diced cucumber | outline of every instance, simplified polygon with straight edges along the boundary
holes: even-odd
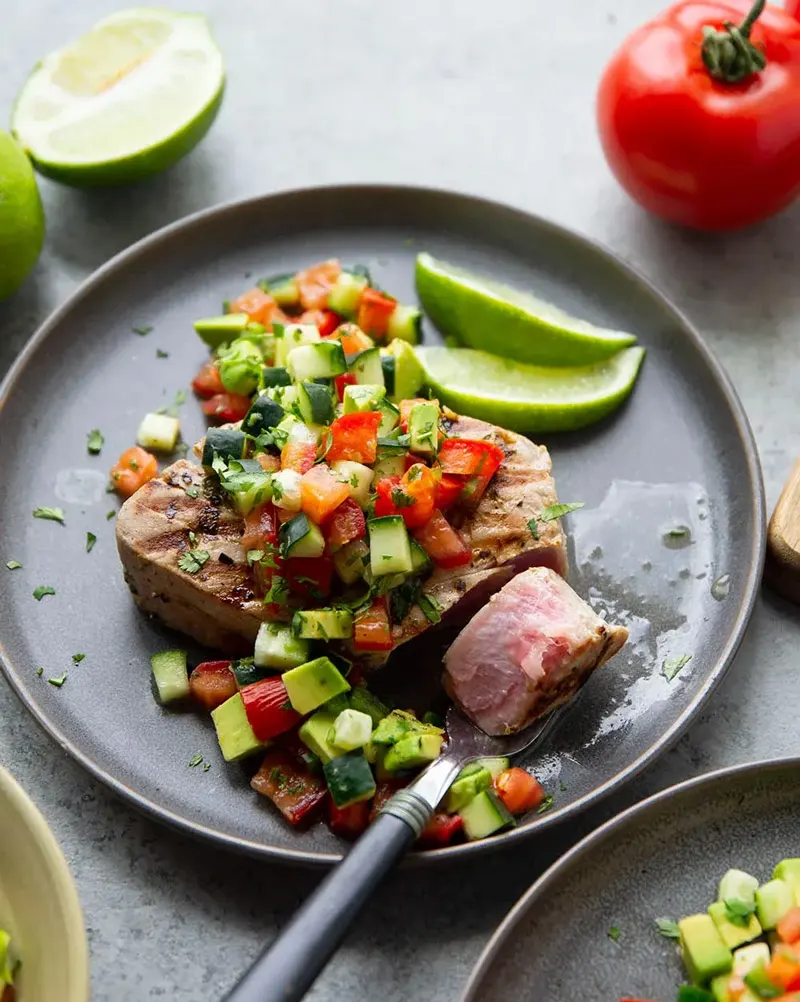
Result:
[[[350,364],[349,370],[355,377],[358,384],[385,386],[379,348],[375,346],[363,351],[357,355]]]
[[[514,818],[492,790],[486,789],[477,794],[472,800],[463,807],[460,813],[463,823],[465,834],[469,840],[478,840],[515,825]]]
[[[389,772],[395,772],[408,769],[414,769],[434,761],[440,756],[443,743],[443,736],[434,734],[416,734],[412,733],[401,739],[390,747],[384,759],[384,767]]]
[[[760,942],[736,950],[733,954],[731,972],[733,976],[742,978],[755,967],[769,963],[770,959],[770,949],[766,943]]]
[[[349,700],[351,708],[367,714],[371,719],[373,727],[377,727],[381,720],[388,716],[390,710],[364,685],[357,685],[350,692]]]
[[[250,319],[247,313],[229,313],[222,316],[200,319],[194,322],[194,328],[204,343],[214,350],[234,340],[244,331]]]
[[[300,512],[290,520],[282,524],[279,531],[279,539],[281,554],[284,558],[293,557],[322,557],[325,547],[325,540],[319,527],[310,521],[304,513]]]
[[[328,297],[328,308],[346,318],[352,320],[357,314],[362,294],[368,285],[368,280],[364,276],[342,271],[330,291]]]
[[[779,862],[776,866],[773,875],[774,878],[783,880],[791,886],[793,890],[795,898],[795,904],[800,907],[800,858],[788,858]]]
[[[315,344],[321,341],[319,330],[315,325],[301,324],[289,324],[273,323],[273,331],[276,339],[275,350],[275,366],[285,366],[290,352],[298,346]]]
[[[422,313],[418,308],[398,303],[388,321],[386,338],[389,342],[399,339],[412,345],[419,343],[421,336]]]
[[[395,371],[395,357],[387,351],[389,349],[381,348],[380,354],[386,392],[387,396],[394,399]]]
[[[402,517],[395,515],[368,520],[370,554],[370,570],[374,577],[398,573],[405,574],[410,572],[413,568],[408,533]]]
[[[320,657],[283,673],[283,679],[292,707],[299,713],[305,715],[319,708],[339,694],[350,691],[350,685],[330,659],[326,657]]]
[[[386,436],[392,432],[399,424],[400,418],[400,411],[389,400],[384,397],[378,401],[376,409],[381,412],[381,421],[378,430],[378,436],[381,438]]]
[[[483,790],[490,788],[492,784],[492,777],[487,768],[481,768],[467,776],[456,779],[450,788],[445,799],[445,810],[449,813],[458,813],[468,803]]]
[[[334,804],[341,809],[374,796],[376,789],[375,779],[368,761],[362,751],[352,751],[326,762],[322,768]]]
[[[299,512],[302,505],[301,483],[302,479],[301,475],[294,470],[287,469],[276,472],[272,476],[272,502],[278,507],[286,511]]]
[[[294,274],[285,274],[270,277],[257,283],[262,290],[268,292],[281,307],[290,307],[297,306],[300,301],[300,287]]]
[[[288,441],[293,442],[301,442],[318,444],[320,440],[322,430],[320,426],[307,424],[301,421],[295,423],[289,428]]]
[[[351,498],[357,502],[362,508],[366,508],[369,500],[369,494],[374,470],[363,464],[348,460],[340,460],[332,463],[331,468],[339,482],[347,483]]]
[[[309,640],[316,640],[347,639],[353,635],[353,614],[347,609],[339,609],[330,608],[301,611],[295,612],[292,622],[292,631],[295,636]]]
[[[247,414],[242,422],[241,430],[254,437],[266,430],[270,430],[279,424],[285,413],[283,407],[266,393],[262,393],[255,397]]]
[[[379,447],[377,458],[371,474],[371,483],[373,487],[382,479],[389,477],[402,476],[405,471],[407,451],[403,447],[402,451],[394,452]]]
[[[259,667],[283,671],[296,667],[307,662],[310,656],[311,646],[309,642],[296,636],[290,627],[273,623],[261,623],[255,643],[254,662]]]
[[[349,751],[363,748],[370,740],[372,729],[372,718],[366,713],[350,708],[341,711],[334,722],[330,738],[335,745]]]
[[[309,381],[319,378],[332,378],[347,371],[347,365],[341,343],[334,341],[323,341],[318,344],[302,345],[293,349],[289,354],[286,362],[287,368],[295,381]]]
[[[431,566],[431,561],[423,549],[415,540],[410,539],[410,549],[412,565],[411,573],[418,574],[426,572]]]
[[[362,412],[375,411],[380,409],[380,403],[385,396],[385,389],[382,385],[364,384],[348,385],[344,388],[343,403],[343,414]]]
[[[775,928],[779,922],[794,905],[794,895],[791,885],[782,880],[774,879],[758,887],[755,893],[756,913],[763,929],[768,930]]]
[[[137,443],[144,448],[156,452],[171,453],[175,448],[180,432],[180,423],[178,418],[164,414],[148,413],[142,420],[137,433]]]
[[[287,386],[291,384],[291,377],[287,369],[281,366],[265,367],[262,374],[262,383],[265,388],[283,386]]]
[[[266,472],[255,458],[229,459],[227,466],[223,460],[215,460],[212,467],[219,477],[221,486],[230,494],[237,511],[244,516],[248,514],[254,507],[270,499],[272,492],[272,475]]]
[[[387,350],[395,360],[394,388],[390,396],[393,401],[414,398],[419,392],[425,381],[425,372],[412,347],[405,340],[395,339],[390,344]]]
[[[159,700],[163,705],[188,697],[190,693],[189,679],[187,669],[187,655],[185,650],[167,650],[152,655],[150,661]]]
[[[271,672],[257,666],[253,657],[238,659],[232,662],[231,669],[236,679],[237,684],[240,690],[246,685],[250,685],[265,678]]]
[[[435,454],[438,449],[439,441],[439,424],[440,409],[437,401],[431,400],[414,404],[410,410],[408,421],[408,429],[411,451],[422,454],[429,455]]]
[[[741,870],[735,869],[729,869],[720,881],[717,901],[721,902],[730,901],[736,901],[749,906],[755,906],[755,892],[759,885],[758,879]]]
[[[232,459],[241,459],[244,455],[247,440],[245,434],[238,429],[218,428],[209,428],[206,433],[202,457],[202,466],[211,468],[215,454],[226,462]]]
[[[488,770],[493,780],[497,778],[502,773],[510,768],[510,759],[507,757],[489,757],[478,759],[473,763],[472,768],[484,768]]]
[[[257,739],[248,720],[241,694],[238,692],[212,711],[211,716],[216,732],[217,738],[225,762],[235,762],[266,747],[266,744]]]
[[[297,402],[301,418],[310,424],[330,424],[334,418],[334,399],[330,385],[313,382],[304,382],[297,385]],[[302,348],[297,350],[307,350]]]
[[[329,736],[336,719],[336,714],[324,709],[315,713],[300,726],[298,733],[300,740],[324,763],[344,754],[344,750],[330,743]]]
[[[333,555],[334,567],[340,579],[346,584],[355,584],[363,575],[363,570],[369,560],[369,547],[363,539],[352,541],[344,546]]]
[[[726,904],[722,901],[716,901],[709,906],[708,912],[725,944],[730,949],[734,949],[760,936],[762,932],[761,926],[755,914],[751,914],[744,925],[731,921]]]

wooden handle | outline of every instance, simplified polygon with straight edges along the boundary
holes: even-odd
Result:
[[[800,461],[798,459],[785,485],[769,523],[765,579],[771,587],[793,602],[800,603]]]

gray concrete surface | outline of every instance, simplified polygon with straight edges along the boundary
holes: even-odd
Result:
[[[630,28],[660,8],[662,0],[577,0],[571,3],[459,0],[295,0],[284,5],[244,0],[203,0],[193,5],[209,12],[230,68],[228,92],[219,120],[202,146],[172,173],[133,190],[85,194],[42,182],[50,232],[40,266],[19,294],[0,308],[0,373],[36,327],[95,267],[139,237],[196,209],[237,197],[312,183],[347,181],[410,182],[452,187],[508,201],[543,214],[603,241],[650,276],[693,319],[729,370],[747,408],[759,442],[770,504],[774,503],[800,438],[796,361],[800,336],[800,207],[746,234],[717,238],[689,235],[653,222],[626,200],[607,171],[594,134],[594,89],[603,62]],[[313,874],[218,854],[137,816],[83,774],[43,736],[0,681],[0,755],[45,812],[63,845],[77,879],[90,932],[95,1002],[128,1002],[165,996],[184,1002],[216,998],[319,879]],[[546,863],[610,812],[683,778],[717,766],[797,752],[795,712],[800,702],[800,620],[792,607],[762,596],[740,656],[701,720],[671,753],[620,796],[558,836],[488,860],[483,867],[409,873],[389,883],[312,993],[314,1000],[455,1000],[476,956],[502,915]],[[116,6],[108,0],[30,0],[3,24],[0,67],[0,121],[6,114],[29,66]]]

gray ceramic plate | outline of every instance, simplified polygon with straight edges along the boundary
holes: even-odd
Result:
[[[675,739],[723,675],[743,634],[757,588],[764,548],[763,494],[755,446],[742,410],[724,374],[694,331],[651,286],[597,246],[542,220],[493,203],[449,193],[409,188],[343,187],[290,192],[206,211],[154,234],[105,265],[38,331],[0,390],[0,493],[4,554],[25,566],[0,578],[0,638],[7,677],[29,710],[64,749],[112,788],[168,824],[255,853],[317,863],[337,860],[342,845],[320,825],[305,834],[292,831],[248,788],[239,769],[222,766],[209,720],[165,712],[150,697],[149,654],[180,641],[137,614],[121,578],[108,511],[117,505],[105,491],[107,469],[132,441],[143,413],[171,402],[207,357],[190,324],[264,274],[293,270],[328,256],[369,264],[379,284],[413,302],[413,258],[420,248],[521,284],[603,325],[637,331],[649,354],[631,403],[608,421],[583,433],[550,440],[561,499],[587,502],[573,519],[573,584],[597,606],[630,626],[632,639],[626,651],[592,681],[565,716],[548,747],[531,762],[556,800],[553,810],[494,840],[425,854],[427,860],[489,851],[575,813],[640,770]],[[192,394],[181,408],[186,441],[198,439],[205,425]],[[659,673],[663,658],[688,653],[694,658],[672,684]],[[31,518],[34,506],[58,504],[67,512],[67,527]],[[87,456],[85,435],[97,427],[107,436],[102,457]],[[37,603],[31,596],[36,585],[52,585],[58,593]],[[208,772],[187,765],[197,751],[212,765]],[[689,528],[689,536],[662,538],[678,524]],[[59,690],[46,682],[68,670],[68,681]],[[73,669],[70,655],[86,652],[86,659]],[[86,531],[99,539],[87,555]],[[143,337],[132,330],[143,325],[154,329]]]
[[[658,934],[654,922],[657,917],[677,918],[704,910],[715,898],[719,879],[728,868],[738,867],[766,881],[778,860],[800,854],[800,758],[735,767],[706,775],[662,792],[616,817],[579,843],[537,881],[512,910],[485,949],[460,1002],[506,1002],[511,998],[551,1002],[579,999],[589,1002],[613,1002],[625,998],[673,1000],[685,975],[673,943]],[[618,943],[609,938],[609,929],[619,929]]]

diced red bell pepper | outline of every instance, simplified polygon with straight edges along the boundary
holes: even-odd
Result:
[[[281,469],[280,458],[272,454],[266,453],[260,453],[255,457],[265,472],[272,473],[279,471]]]
[[[362,801],[343,808],[338,808],[330,799],[329,804],[328,826],[333,833],[346,839],[355,840],[365,831],[369,823],[370,801]]]
[[[357,318],[358,325],[366,334],[379,339],[385,337],[389,320],[397,305],[397,301],[368,286],[363,292],[360,300]]]
[[[357,325],[350,323],[340,325],[336,332],[336,337],[340,340],[344,352],[346,356],[354,356],[365,350],[374,347],[374,342]]]
[[[777,933],[782,942],[789,944],[800,943],[800,907],[795,907],[790,910],[781,920],[777,925]]]
[[[408,421],[410,413],[412,407],[418,403],[424,403],[427,401],[423,398],[409,398],[400,401],[399,405],[400,417],[400,425],[401,429],[404,433],[408,431]]]
[[[391,650],[394,645],[386,601],[384,597],[379,597],[374,599],[370,606],[360,610],[355,615],[353,645],[356,650],[369,651],[382,651]]]
[[[353,498],[346,497],[321,526],[326,540],[326,551],[332,554],[336,552],[348,543],[366,537],[366,521],[365,516],[361,508]]]
[[[356,376],[352,373],[345,373],[334,378],[334,382],[338,400],[341,404],[342,400],[343,402],[345,387],[349,385],[355,385],[357,382]]]
[[[436,478],[432,470],[423,464],[415,462],[402,477],[383,477],[376,486],[375,516],[380,517],[397,514],[402,517],[409,529],[416,528],[426,523],[432,515],[435,505]]]
[[[374,821],[382,808],[398,790],[402,789],[408,785],[406,781],[399,779],[394,779],[390,780],[383,780],[377,782],[376,792],[371,803],[369,819],[370,823]]]
[[[525,770],[518,767],[512,767],[499,774],[494,781],[494,787],[499,797],[512,814],[521,814],[534,809],[545,799],[545,792],[538,780]]]
[[[250,409],[251,401],[249,397],[235,393],[223,392],[214,395],[202,404],[202,410],[208,416],[220,422],[225,423],[241,421],[246,415]]]
[[[237,693],[238,689],[235,676],[231,669],[231,661],[225,660],[200,663],[191,673],[189,679],[190,691],[193,699],[210,712]]]
[[[230,307],[230,313],[246,313],[250,321],[262,324],[266,327],[271,324],[277,305],[273,297],[258,287],[254,287],[232,301]]]
[[[374,509],[375,517],[383,517],[393,515],[398,513],[398,509],[392,496],[394,492],[400,489],[400,483],[401,479],[398,475],[380,479],[375,486],[375,491],[377,496],[374,503]]]
[[[267,741],[299,724],[302,718],[291,706],[285,686],[280,676],[273,676],[245,686],[240,691],[248,721],[259,741]]]
[[[289,588],[293,593],[318,602],[330,595],[333,573],[333,563],[328,557],[308,558],[297,557],[284,560],[282,572]]]
[[[451,844],[463,828],[462,818],[458,815],[449,815],[438,812],[432,816],[419,838],[418,843],[421,847],[438,848]]]
[[[332,259],[320,263],[300,272],[296,276],[299,289],[300,301],[304,310],[326,309],[329,292],[342,271],[339,261]]]
[[[442,511],[456,504],[459,500],[464,489],[466,478],[461,477],[449,474],[443,473],[438,481],[436,485],[435,498],[435,506]]]
[[[462,566],[471,563],[471,553],[458,533],[453,529],[439,510],[435,509],[429,521],[421,527],[413,531],[413,537],[437,566],[446,569]]]
[[[210,398],[217,394],[224,393],[225,389],[220,376],[218,367],[212,362],[207,362],[201,368],[193,380],[191,385],[195,393],[202,398]]]
[[[325,310],[321,319],[317,326],[321,337],[325,338],[334,334],[342,322],[342,318],[335,312],[331,310]]]
[[[317,449],[315,443],[305,442],[287,442],[281,453],[281,469],[291,469],[301,474],[305,473],[313,467],[316,460]]]
[[[448,438],[441,443],[438,453],[437,459],[443,473],[469,477],[465,487],[463,500],[467,500],[472,503],[477,503],[505,456],[501,448],[490,442],[479,440]]]
[[[319,525],[325,521],[349,496],[349,485],[338,478],[326,463],[318,463],[304,474],[300,483],[302,509],[312,521]]]
[[[330,427],[331,443],[325,459],[329,462],[348,460],[370,465],[376,461],[378,429],[382,418],[380,412],[370,411],[343,415],[333,421]]]
[[[328,795],[324,780],[311,773],[308,769],[301,765],[285,750],[276,748],[267,753],[260,768],[251,781],[251,787],[257,792],[269,798],[281,812],[290,824],[297,826],[311,821],[322,807]]]
[[[775,949],[769,962],[765,967],[765,973],[769,980],[786,992],[790,992],[800,989],[800,963],[796,957],[782,950]]]

